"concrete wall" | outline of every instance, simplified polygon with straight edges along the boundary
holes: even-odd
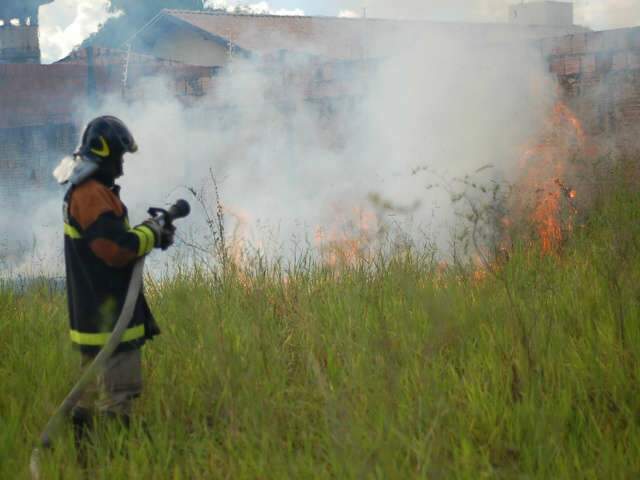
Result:
[[[574,35],[542,41],[540,45],[544,56],[548,59],[550,71],[556,75],[562,87],[563,96],[569,105],[577,114],[589,135],[596,138],[606,152],[634,155],[640,154],[640,27]]]
[[[40,63],[40,53],[38,33],[38,26],[14,26],[10,25],[0,27],[0,63]]]

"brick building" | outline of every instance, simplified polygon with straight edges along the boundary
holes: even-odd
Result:
[[[542,53],[549,63],[550,71],[556,75],[562,88],[562,92],[568,104],[582,122],[588,135],[596,139],[606,152],[626,154],[637,154],[640,150],[640,75],[640,27],[598,32],[590,32],[543,40],[539,43]]]
[[[11,196],[14,191],[42,187],[52,183],[50,172],[62,155],[72,151],[77,141],[83,113],[108,95],[118,95],[126,101],[145,96],[143,78],[162,76],[168,80],[175,95],[188,105],[199,102],[205,96],[213,109],[226,101],[218,96],[217,85],[221,75],[242,76],[242,71],[229,68],[234,57],[249,58],[281,80],[269,94],[269,99],[289,108],[298,101],[313,102],[329,127],[338,111],[337,104],[350,104],[362,93],[354,79],[362,75],[379,59],[394,55],[398,48],[393,40],[399,34],[438,39],[444,34],[470,42],[496,46],[518,42],[534,42],[548,61],[550,70],[557,76],[567,101],[583,120],[589,133],[610,142],[612,150],[640,151],[637,140],[640,121],[640,28],[594,32],[575,26],[565,4],[558,2],[542,2],[551,10],[519,9],[510,24],[454,24],[363,19],[235,15],[164,10],[130,40],[128,49],[116,50],[93,48],[76,51],[55,65],[41,65],[35,61],[34,46],[29,42],[16,50],[0,50],[0,172],[0,196]],[[18,24],[0,28],[0,48],[4,30],[37,27],[37,14]],[[535,24],[555,9],[564,12],[560,22],[554,15],[551,24]],[[304,68],[290,69],[290,58],[298,59]],[[3,63],[2,58],[19,58],[22,62]],[[291,98],[291,90],[304,98]],[[33,0],[34,5],[46,2]]]

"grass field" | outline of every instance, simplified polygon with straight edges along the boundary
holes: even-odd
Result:
[[[146,288],[164,334],[144,349],[146,391],[136,406],[137,421],[128,433],[106,423],[99,426],[91,448],[88,472],[77,466],[70,428],[61,432],[55,449],[44,457],[43,478],[157,478],[166,479],[215,478],[474,478],[607,479],[640,478],[640,195],[633,189],[619,188],[602,200],[557,255],[543,255],[534,247],[516,247],[508,259],[480,277],[472,268],[439,268],[424,251],[408,250],[371,265],[354,265],[339,272],[308,264],[285,273],[277,268],[256,270],[247,276],[229,274],[223,281],[195,271]],[[25,295],[0,292],[0,479],[28,478],[28,457],[42,426],[79,376],[78,358],[68,342],[65,295],[35,287]]]

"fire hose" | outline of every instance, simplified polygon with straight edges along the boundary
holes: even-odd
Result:
[[[135,263],[124,304],[121,313],[107,342],[91,363],[85,370],[71,391],[50,418],[40,436],[39,442],[32,452],[30,459],[30,468],[32,479],[37,480],[41,479],[40,468],[41,451],[52,448],[52,437],[62,422],[69,414],[80,398],[88,385],[98,374],[104,370],[106,364],[117,348],[133,316],[134,310],[142,288],[145,257]],[[168,210],[155,208],[149,209],[149,213],[160,222],[163,227],[171,224],[176,220],[188,216],[190,212],[190,204],[184,200],[179,200]]]

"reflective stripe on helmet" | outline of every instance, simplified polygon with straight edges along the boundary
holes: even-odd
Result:
[[[102,144],[100,149],[91,149],[90,151],[96,155],[103,158],[107,158],[110,156],[111,152],[110,148],[106,140],[103,136],[99,136],[99,139],[101,143]]]
[[[72,342],[79,345],[90,346],[102,346],[106,344],[111,336],[111,332],[101,333],[83,333],[75,330],[71,330],[70,335]],[[124,334],[121,340],[121,343],[129,342],[144,337],[145,333],[145,325],[138,325],[138,326],[127,329]]]

